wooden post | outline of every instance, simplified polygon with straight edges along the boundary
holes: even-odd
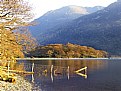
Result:
[[[86,69],[87,69],[86,65],[85,67],[80,69],[74,72],[76,72],[77,73]]]
[[[74,72],[77,74],[84,77],[86,80],[87,78],[87,67],[85,65],[85,67],[80,69]],[[84,71],[86,72],[83,74],[79,72]]]
[[[87,67],[85,70],[85,80],[87,77]]]
[[[53,65],[51,65],[51,79],[53,83],[53,73],[52,75],[53,69]]]
[[[69,65],[67,70],[68,74],[67,72],[68,75],[68,81],[69,79]]]
[[[51,74],[53,70],[53,65],[51,65]]]
[[[34,72],[34,62],[32,65],[32,72]],[[32,81],[34,84],[34,75],[32,73]]]
[[[51,71],[51,78],[53,84],[53,75]]]
[[[34,62],[32,65],[32,72],[34,72]]]

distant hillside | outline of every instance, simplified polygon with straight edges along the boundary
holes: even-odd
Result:
[[[45,46],[41,46],[37,48],[33,51],[31,51],[28,55],[28,56],[33,57],[48,57],[63,58],[96,58],[103,57],[107,57],[107,53],[104,51],[99,50],[95,50],[94,48],[84,46],[76,45],[69,43],[65,45],[61,44],[50,44]]]
[[[48,33],[53,32],[54,34],[55,30],[56,29],[60,27],[63,27],[71,21],[78,18],[78,17],[86,15],[97,11],[102,9],[104,8],[100,6],[92,7],[83,7],[71,5],[71,6],[62,7],[62,8],[55,10],[50,11],[45,14],[39,18],[35,20],[37,23],[37,25],[36,26],[28,27],[31,29],[29,29],[34,37],[37,38],[38,41],[43,41],[47,39],[45,38],[49,38],[54,35],[48,36]]]
[[[96,12],[91,14],[80,17],[62,27],[60,27],[52,31],[57,31],[55,32],[48,32],[50,33],[46,36],[50,36],[48,39],[48,37],[43,41],[40,40],[40,44],[47,44],[56,43],[60,43],[64,44],[70,42],[76,44],[84,45],[86,46],[90,46],[96,49],[99,49],[104,50],[114,55],[121,55],[121,2],[120,0],[117,2],[113,3],[107,7],[102,10]]]

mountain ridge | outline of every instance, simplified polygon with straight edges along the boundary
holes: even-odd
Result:
[[[102,10],[96,12],[91,14],[80,17],[76,19],[72,22],[67,25],[64,25],[64,27],[59,27],[52,31],[56,31],[54,32],[50,32],[45,36],[52,36],[48,38],[47,37],[44,41],[40,41],[41,44],[61,43],[64,44],[69,42],[72,43],[81,45],[90,46],[96,49],[100,49],[108,52],[112,54],[119,55],[121,55],[121,51],[120,53],[121,47],[121,36],[120,38],[121,30],[120,32],[121,26],[121,2],[118,1],[111,4],[107,7]]]
[[[95,11],[96,13],[96,11],[105,8],[100,6],[92,7],[88,7],[84,8],[85,7],[71,5],[70,6],[66,6],[59,9],[49,11],[39,18],[34,20],[36,21],[35,22],[39,23],[35,26],[29,27],[30,31],[35,38],[37,38],[38,41],[43,39],[46,37],[42,35],[46,34],[45,35],[47,34],[45,33],[52,32],[53,32],[53,28],[56,27],[62,27],[68,23],[69,22],[79,17],[87,14],[92,13]],[[88,13],[86,9],[87,8],[88,8]],[[44,37],[41,37],[42,36]]]

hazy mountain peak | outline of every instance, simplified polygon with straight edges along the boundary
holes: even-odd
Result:
[[[89,13],[87,12],[86,8],[79,6],[71,5],[69,6],[64,7],[61,9],[68,8],[69,11],[74,13],[87,14]]]
[[[105,7],[100,6],[90,7],[84,7],[72,5],[68,5],[70,6],[67,6],[54,10],[49,11],[43,15],[43,16],[38,19],[41,20],[39,19],[43,20],[42,19],[49,21],[48,20],[52,20],[52,22],[54,18],[54,20],[57,19],[61,19],[59,18],[63,19],[61,18],[65,19],[64,18],[68,19],[72,19],[70,20],[75,19],[81,16],[89,14],[95,12],[104,8]],[[49,16],[49,19],[48,18]]]

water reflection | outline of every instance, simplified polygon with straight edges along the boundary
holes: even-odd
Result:
[[[103,60],[105,61],[97,60],[77,60],[68,60],[52,61],[48,60],[49,61],[27,61],[23,62],[26,64],[24,66],[26,70],[31,71],[32,67],[32,63],[34,63],[34,68],[33,81],[36,89],[37,88],[39,87],[43,91],[121,91],[121,71],[120,73],[121,65],[121,59],[120,61],[116,60]],[[26,76],[26,78],[32,80],[32,76],[30,75],[28,76]],[[83,68],[86,70],[81,70],[81,68]],[[38,90],[33,90],[36,91]],[[39,91],[41,91],[40,89]],[[88,68],[85,68],[86,67]]]
[[[86,80],[87,78],[87,67],[85,67],[80,69],[76,71],[75,72],[75,73],[85,78]],[[83,71],[84,71],[84,73],[80,73]]]
[[[79,76],[84,78],[87,79],[88,72],[92,72],[99,69],[104,69],[107,65],[107,61],[96,60],[92,61],[94,60],[75,60],[77,61],[73,60],[59,60],[55,61],[50,60],[46,61],[28,61],[25,65],[25,69],[29,69],[28,68],[31,70],[29,66],[27,65],[34,63],[34,73],[31,78],[33,83],[36,80],[46,81],[50,81],[51,79],[51,83],[52,82],[58,79],[63,79],[67,78],[68,81],[71,78],[69,77],[74,77]]]

